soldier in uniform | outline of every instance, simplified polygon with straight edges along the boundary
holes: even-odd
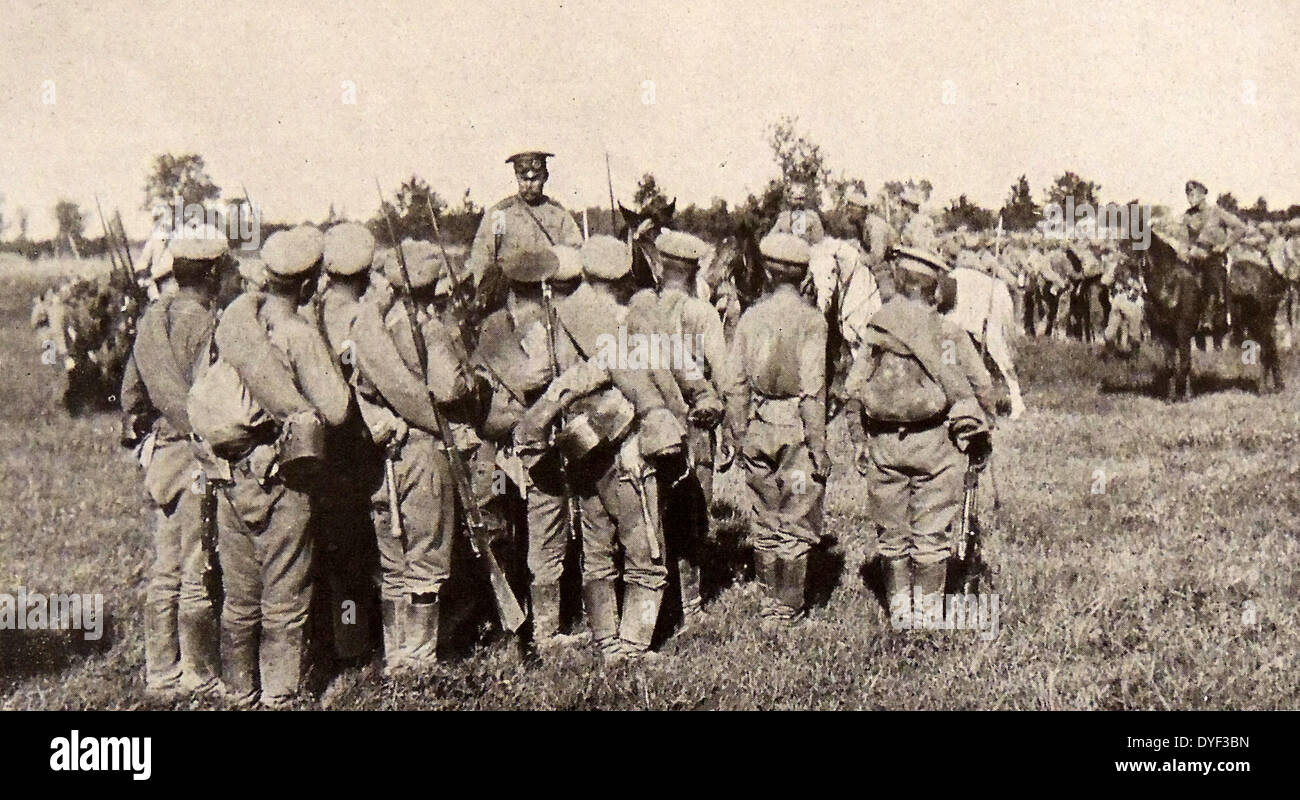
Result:
[[[426,373],[420,375],[417,350],[405,309],[390,295],[363,302],[353,329],[359,377],[357,400],[374,442],[386,450],[385,479],[371,499],[381,565],[381,601],[386,672],[429,666],[437,657],[441,589],[449,578],[453,540],[457,529],[455,484],[444,448],[457,443],[443,441],[438,415],[449,421],[456,408],[473,391],[473,380],[459,354],[456,336],[439,319],[434,301],[439,289],[439,268],[430,243],[407,240],[402,244],[410,285],[398,269],[388,277],[394,288],[409,292],[417,308],[418,322],[427,352]]]
[[[779,213],[770,233],[783,233],[796,235],[811,245],[819,243],[825,235],[823,223],[817,210],[811,206],[810,198],[812,190],[808,182],[792,182],[788,188],[786,208]]]
[[[187,237],[173,242],[171,268],[179,289],[151,303],[141,318],[120,391],[122,409],[127,413],[125,444],[137,444],[145,472],[145,488],[155,510],[154,551],[145,604],[146,691],[165,698],[181,691],[205,692],[217,688],[220,667],[216,615],[204,581],[209,555],[205,549],[202,505],[204,498],[186,399],[202,354],[206,355],[216,323],[212,302],[217,288],[217,263],[228,255],[227,239],[216,230],[208,228],[201,237]]]
[[[897,294],[874,316],[866,336],[870,355],[855,363],[846,381],[848,415],[852,439],[858,443],[857,469],[869,478],[869,499],[875,514],[878,538],[877,553],[884,563],[891,618],[900,622],[909,619],[913,589],[924,597],[943,592],[952,531],[963,490],[961,451],[983,460],[989,452],[988,426],[995,413],[991,379],[969,337],[935,309],[935,292],[940,275],[949,267],[939,255],[912,248],[895,250]],[[884,356],[892,354],[913,358],[927,380],[886,384],[886,376],[899,372],[882,364]],[[955,352],[956,364],[944,356]]]
[[[662,330],[676,341],[690,363],[675,365],[677,373],[687,372],[686,378],[707,381],[707,391],[694,393],[704,396],[693,404],[691,415],[681,420],[687,429],[686,474],[661,476],[660,485],[665,530],[670,548],[675,549],[684,622],[688,627],[703,614],[700,592],[700,574],[703,540],[709,535],[713,494],[715,429],[723,408],[718,401],[726,384],[726,345],[722,322],[714,306],[692,293],[700,263],[711,251],[707,243],[692,235],[665,229],[654,242],[661,259],[662,274],[657,303]]]
[[[900,212],[895,223],[898,232],[897,241],[903,246],[920,248],[933,251],[939,246],[934,220],[929,214],[921,212],[921,207],[927,198],[925,193],[920,187],[909,183],[899,195]]]
[[[1202,288],[1207,298],[1204,322],[1209,331],[1217,335],[1226,331],[1229,324],[1227,254],[1246,233],[1246,226],[1239,218],[1215,204],[1207,203],[1207,189],[1200,181],[1190,180],[1185,186],[1189,209],[1184,212],[1182,220],[1187,229],[1189,242],[1192,246],[1190,254],[1193,266],[1200,270],[1202,277]]]
[[[887,268],[886,257],[889,251],[896,243],[897,236],[887,221],[877,213],[871,211],[871,203],[865,194],[855,190],[850,192],[845,198],[848,211],[848,218],[856,233],[856,239],[866,257],[866,264],[873,274],[880,292],[882,302],[893,296],[892,271]]]
[[[480,308],[485,314],[494,311],[504,302],[505,285],[500,270],[500,259],[510,248],[537,249],[559,244],[577,247],[582,241],[581,233],[572,215],[561,205],[544,194],[544,187],[548,178],[547,159],[554,154],[527,150],[511,156],[505,162],[513,165],[519,192],[499,202],[484,213],[472,244],[466,266],[477,288]]]
[[[826,447],[826,343],[828,331],[825,318],[798,292],[810,262],[810,249],[804,240],[786,234],[771,234],[759,244],[772,291],[747,310],[739,322],[730,348],[726,392],[728,439],[740,442],[739,458],[746,474],[747,495],[756,520],[755,568],[763,593],[761,614],[765,619],[790,622],[803,616],[808,553],[821,540],[823,494],[830,467]],[[724,441],[723,465],[728,462],[733,442]]]
[[[319,271],[322,253],[317,240],[293,231],[281,231],[268,238],[260,251],[267,270],[266,293],[241,295],[224,313],[214,338],[222,358],[230,362],[252,396],[276,422],[280,441],[259,440],[245,452],[231,453],[227,461],[230,483],[221,490],[218,506],[219,551],[226,595],[221,619],[223,679],[232,703],[245,706],[259,699],[254,675],[260,675],[260,700],[267,707],[284,707],[299,695],[305,663],[307,618],[311,603],[312,541],[308,526],[312,508],[310,486],[287,475],[285,451],[292,440],[313,441],[322,426],[337,426],[346,422],[351,394],[319,330],[306,319],[299,306],[309,297]]]
[[[345,662],[364,659],[373,647],[372,621],[378,612],[375,585],[378,569],[375,532],[370,512],[370,497],[383,479],[382,451],[374,445],[354,401],[344,424],[327,432],[325,447],[327,485],[321,487],[312,525],[316,535],[319,607],[328,641],[333,643],[334,657]],[[352,383],[356,362],[351,333],[369,280],[376,240],[362,224],[347,222],[332,226],[321,239],[323,276],[311,309],[312,316],[335,359],[343,378]]]
[[[159,280],[158,275],[170,272],[172,255],[168,251],[168,244],[171,238],[173,229],[169,207],[161,203],[154,206],[152,212],[153,225],[149,238],[143,246],[135,270],[148,276],[155,281]]]
[[[581,249],[586,282],[556,309],[561,332],[570,340],[578,358],[570,365],[561,364],[562,372],[528,410],[516,429],[515,440],[521,452],[540,452],[546,450],[546,429],[561,412],[572,407],[575,417],[590,420],[600,439],[577,460],[569,461],[574,490],[581,508],[584,606],[594,643],[608,660],[644,655],[651,643],[667,578],[654,464],[681,451],[685,431],[664,394],[673,378],[645,366],[619,363],[613,352],[634,286],[631,276],[631,256],[626,244],[608,236],[592,236]],[[543,547],[556,535],[535,521],[530,494],[530,566],[537,589],[538,568],[547,565],[558,574],[559,558],[532,558],[534,538]],[[616,547],[623,549],[623,609],[620,617],[616,599],[616,584],[620,576],[615,557]]]

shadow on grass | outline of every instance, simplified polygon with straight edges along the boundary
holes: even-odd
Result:
[[[84,631],[75,629],[63,630],[30,630],[0,629],[0,688],[32,677],[60,672],[79,661],[108,651],[117,639],[114,617],[105,610],[102,634],[97,640],[86,639]]]
[[[1123,378],[1112,378],[1101,381],[1099,392],[1104,395],[1134,395],[1160,400],[1165,399],[1164,384],[1155,376],[1147,374]],[[1192,398],[1209,394],[1232,391],[1239,391],[1249,393],[1257,393],[1258,383],[1256,379],[1242,376],[1229,377],[1203,373],[1199,374],[1193,373],[1190,379]]]

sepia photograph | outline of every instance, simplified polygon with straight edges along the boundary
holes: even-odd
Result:
[[[1292,2],[639,2],[105,2],[16,2],[2,15],[0,191],[0,711],[587,711],[1259,711],[1300,709],[1297,454],[1300,323],[1300,7]],[[1191,726],[1154,738],[1107,715],[1138,766],[1098,760],[1098,771],[1250,772],[1250,740],[1235,723]],[[63,723],[39,770],[104,770],[92,735]]]

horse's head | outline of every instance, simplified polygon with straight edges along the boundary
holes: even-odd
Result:
[[[656,198],[639,211],[634,211],[619,203],[618,207],[623,223],[618,233],[620,239],[626,240],[630,232],[634,233],[639,240],[652,242],[661,230],[668,226],[675,214],[676,198],[668,202]]]

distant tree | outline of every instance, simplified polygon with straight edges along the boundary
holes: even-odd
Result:
[[[652,203],[659,202],[666,203],[669,199],[663,192],[657,183],[656,179],[652,173],[647,172],[641,177],[636,191],[633,197],[633,201],[639,209],[644,209]]]
[[[1072,197],[1075,207],[1085,204],[1094,206],[1098,205],[1098,195],[1101,189],[1101,185],[1091,181],[1086,181],[1073,172],[1067,171],[1056,178],[1048,190],[1048,202],[1064,207],[1066,203],[1066,199]]]
[[[1008,198],[1000,211],[1005,229],[1013,231],[1032,230],[1041,217],[1042,208],[1033,201],[1026,175],[1022,175],[1011,188]]]
[[[1235,213],[1239,211],[1239,202],[1231,192],[1226,192],[1219,195],[1216,200],[1216,204],[1225,210]]]
[[[828,186],[830,171],[821,147],[797,130],[798,118],[786,114],[768,127],[768,142],[780,171],[779,183],[782,190],[791,182],[807,182],[811,188],[810,198],[815,200],[823,189]]]
[[[180,197],[184,205],[201,204],[220,197],[221,190],[206,173],[204,159],[198,154],[183,154],[179,156],[166,153],[156,156],[145,184],[145,199],[142,208],[148,210],[158,203],[171,204],[176,197]]]
[[[70,237],[75,241],[82,240],[85,222],[83,213],[74,202],[67,200],[59,200],[56,204],[53,212],[58,228],[58,238],[64,241]]]
[[[942,211],[941,226],[948,230],[954,230],[963,226],[971,230],[987,230],[995,227],[997,218],[993,211],[970,202],[964,193],[957,200],[951,201],[949,206]]]

